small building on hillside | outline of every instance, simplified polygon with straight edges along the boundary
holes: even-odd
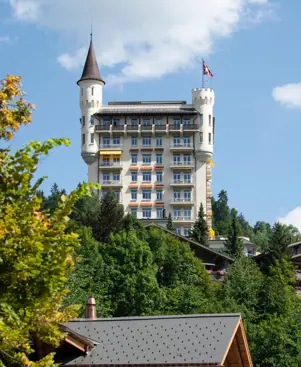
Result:
[[[187,244],[198,258],[203,262],[207,269],[213,275],[217,275],[218,279],[222,275],[228,267],[232,264],[234,260],[230,257],[222,253],[215,250],[208,246],[205,246],[185,236],[183,236],[167,229],[166,228],[154,223],[149,223],[151,224],[146,224],[145,228],[158,228],[169,234],[173,236],[178,240]]]
[[[251,242],[249,238],[245,237],[242,237],[243,243],[243,253],[245,256],[250,257],[256,256],[257,251],[259,246],[254,243]],[[209,240],[209,247],[217,251],[221,251],[225,248],[224,244],[228,237],[224,236],[216,236],[215,239]]]
[[[86,319],[78,319],[61,325],[61,329],[66,333],[65,339],[56,351],[56,362],[61,366],[79,366],[83,367],[98,366],[133,366],[140,367],[144,366],[159,367],[169,366],[186,367],[196,366],[217,367],[253,367],[252,360],[242,319],[240,314],[211,314],[140,317],[108,318],[96,318],[96,307],[94,297],[89,297],[86,312]],[[46,353],[41,353],[40,357],[50,352],[49,348]],[[42,352],[47,350],[42,348]]]

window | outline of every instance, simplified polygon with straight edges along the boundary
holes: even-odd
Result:
[[[185,190],[184,193],[184,200],[187,201],[191,201],[191,190]]]
[[[174,137],[173,140],[173,145],[176,146],[180,146],[180,141],[181,141],[180,137]]]
[[[174,119],[174,125],[178,125],[176,126],[180,125],[181,121],[180,119]]]
[[[91,94],[93,97],[94,93],[94,87],[91,87]]]
[[[181,158],[180,154],[174,154],[173,157],[173,162],[175,163],[179,163]]]
[[[137,126],[138,124],[138,120],[136,119],[132,119],[131,122],[132,127],[133,126]]]
[[[181,228],[180,227],[176,227],[176,234],[181,235]]]
[[[131,199],[132,201],[136,201],[137,199],[137,189],[132,189],[131,192]]]
[[[200,143],[203,143],[203,132],[200,132]]]
[[[116,145],[120,145],[120,137],[113,137],[113,144]]]
[[[137,172],[132,172],[131,174],[131,178],[132,182],[137,182]]]
[[[174,172],[173,178],[174,180],[174,182],[179,182],[181,178],[181,173],[179,172]]]
[[[82,126],[85,126],[85,116],[82,116]]]
[[[94,144],[94,133],[91,133],[90,138],[90,143],[93,144]]]
[[[212,122],[212,118],[210,114],[209,116],[209,126],[211,127]]]
[[[143,119],[143,126],[150,126],[151,125],[150,120],[151,119]]]
[[[162,119],[156,119],[155,124],[155,125],[160,126],[162,125]]]
[[[142,190],[142,199],[145,200],[149,200],[147,201],[151,200],[151,190]]]
[[[186,164],[190,164],[191,162],[191,155],[189,154],[184,154],[184,161]]]
[[[105,181],[109,181],[110,179],[110,174],[108,173],[103,173],[103,180]]]
[[[110,145],[110,137],[103,137],[103,146],[105,147],[109,147]]]
[[[120,156],[113,156],[113,162],[116,163],[120,163]]]
[[[117,191],[113,191],[116,196],[119,202],[120,200],[120,191],[119,190]]]
[[[183,123],[185,127],[186,126],[190,124],[190,119],[184,119]]]
[[[211,133],[209,133],[208,136],[208,141],[210,145],[212,143],[211,138]]]
[[[151,146],[151,137],[143,137],[142,141],[142,145],[145,146]]]
[[[163,218],[163,208],[157,208],[156,211],[156,215],[157,219]]]
[[[162,164],[163,161],[162,156],[163,158],[162,154],[156,154],[156,164]]]
[[[82,145],[86,144],[85,143],[85,134],[82,134]]]
[[[189,208],[185,208],[184,211],[184,216],[186,219],[190,219],[191,217],[191,209]]]
[[[151,172],[146,171],[148,172],[143,172],[143,181],[146,182],[151,182]]]
[[[118,119],[114,119],[113,121],[113,125],[116,126],[120,126],[120,120]]]
[[[83,96],[83,88],[81,88],[81,96]]]
[[[181,216],[181,209],[179,208],[174,208],[174,217],[178,218],[179,217]]]
[[[135,217],[137,218],[137,208],[131,208],[131,214]]]
[[[184,227],[184,236],[188,237],[189,236],[190,228],[188,227]]]
[[[137,164],[137,159],[138,155],[136,154],[132,154],[131,157],[131,163],[133,164]]]
[[[105,166],[109,166],[110,164],[110,157],[108,156],[103,156],[103,159],[102,164]]]
[[[203,124],[203,114],[200,114],[200,126],[204,125]]]
[[[143,164],[151,164],[151,154],[143,154],[142,156],[142,160]]]
[[[110,125],[110,121],[108,120],[104,120],[104,126],[109,126]]]
[[[162,145],[162,137],[160,136],[161,137],[156,137],[156,145],[157,147],[161,147]]]
[[[92,100],[91,103],[92,108],[94,108],[94,100]]]
[[[191,139],[190,137],[185,137],[183,138],[184,146],[189,147],[190,147]]]
[[[93,125],[94,125],[94,117],[92,116],[90,120],[90,124]]]
[[[174,201],[179,201],[181,197],[181,191],[179,190],[174,190],[173,197],[174,197]]]
[[[132,136],[132,138],[131,142],[132,146],[137,146],[138,144],[138,140],[137,136]]]
[[[146,219],[151,218],[151,208],[143,208],[143,218]]]
[[[162,192],[162,190],[157,190],[156,193],[156,200],[161,201],[162,201],[162,195],[163,197]]]
[[[191,174],[189,173],[185,173],[184,176],[184,182],[187,183],[191,183],[192,182],[191,179]]]
[[[120,180],[120,173],[114,173],[113,176],[113,181],[119,182]]]
[[[161,172],[156,172],[156,181],[158,182],[162,182],[163,180],[163,173]]]

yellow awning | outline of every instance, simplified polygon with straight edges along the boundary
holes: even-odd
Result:
[[[122,153],[122,151],[108,150],[104,151],[100,151],[100,155],[121,155]]]

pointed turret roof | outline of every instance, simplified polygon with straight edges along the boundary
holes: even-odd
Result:
[[[86,60],[81,78],[78,80],[77,84],[82,81],[85,80],[97,80],[102,82],[105,84],[104,80],[101,78],[98,65],[97,62],[94,49],[93,44],[91,39],[89,48]]]

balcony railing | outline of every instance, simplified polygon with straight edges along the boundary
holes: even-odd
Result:
[[[112,125],[112,130],[116,130],[121,131],[119,130],[123,131],[124,130],[124,126],[126,125]]]
[[[193,166],[193,165],[192,161],[172,161],[171,164],[171,166],[181,167],[184,166]]]
[[[152,129],[152,125],[141,125],[141,130],[146,130],[151,131]]]
[[[127,126],[127,130],[132,131],[137,131],[138,129],[138,125],[125,125]]]
[[[191,179],[186,179],[182,180],[180,179],[178,180],[173,180],[172,179],[171,184],[178,185],[189,185],[193,184],[193,180]]]
[[[108,131],[110,130],[110,126],[112,125],[95,125],[95,131]]]
[[[192,216],[175,216],[171,219],[174,221],[190,221],[192,220]]]
[[[193,200],[190,198],[173,198],[171,202],[171,204],[179,205],[184,204],[193,204]]]
[[[199,129],[199,125],[197,124],[183,124],[183,130],[197,130]]]
[[[155,125],[155,130],[160,131],[158,130],[162,131],[166,130],[166,125]]]
[[[122,163],[120,162],[114,162],[102,161],[104,162],[100,162],[100,167],[106,167],[111,168],[118,167],[122,167]]]
[[[108,149],[109,150],[114,150],[112,149],[121,150],[123,148],[122,144],[101,144],[100,147],[100,149],[104,150]]]
[[[169,129],[172,130],[180,130],[181,129],[181,125],[179,124],[169,124]]]
[[[191,149],[193,148],[193,144],[191,143],[172,143],[170,146],[170,148],[175,148],[173,149],[180,148],[184,148]]]
[[[101,185],[114,186],[120,186],[122,185],[122,181],[120,180],[117,181],[113,180],[102,180],[101,183]]]

